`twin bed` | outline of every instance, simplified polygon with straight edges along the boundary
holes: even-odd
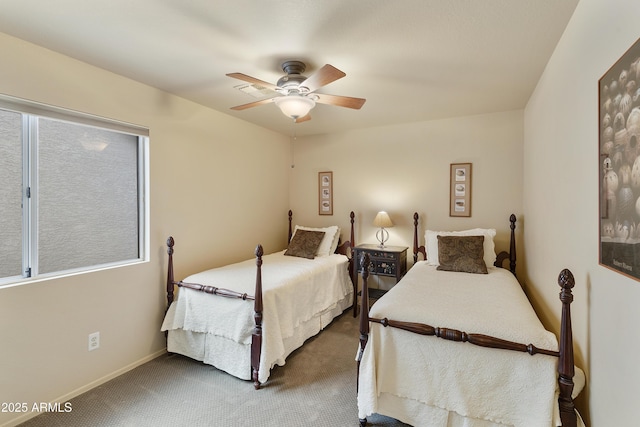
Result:
[[[425,246],[418,246],[418,213],[414,218],[414,265],[400,282],[369,308],[366,267],[363,276],[358,363],[358,409],[361,427],[367,424],[366,417],[375,413],[389,416],[414,426],[444,427],[553,426],[575,427],[580,422],[572,400],[584,384],[584,373],[575,367],[575,388],[570,309],[574,279],[569,270],[563,270],[559,278],[562,306],[562,326],[559,346],[554,334],[544,329],[515,277],[515,216],[511,215],[511,251],[496,255],[493,242],[495,229],[477,229],[460,232],[425,232]],[[508,259],[510,271],[500,267]],[[425,260],[417,260],[420,253]]]
[[[367,256],[364,261],[360,322],[360,344],[358,352],[358,414],[361,426],[367,425],[367,417],[375,413],[389,416],[414,426],[445,427],[563,426],[574,427],[582,424],[572,401],[584,385],[584,372],[574,367],[570,311],[574,281],[570,270],[563,270],[559,277],[562,318],[560,341],[543,327],[516,278],[515,215],[510,217],[511,239],[509,252],[494,253],[495,229],[476,229],[459,232],[425,231],[425,246],[418,246],[418,213],[414,215],[414,265],[400,282],[369,308]],[[284,251],[264,256],[262,246],[256,247],[256,259],[198,273],[176,282],[173,272],[173,237],[167,240],[169,259],[167,283],[168,309],[161,329],[167,333],[167,349],[217,367],[241,379],[252,380],[256,389],[268,380],[272,367],[284,364],[286,357],[353,304],[355,317],[357,308],[354,263],[349,257],[354,241],[354,212],[350,213],[350,239],[339,245],[340,230],[337,226],[321,228],[292,227],[292,214],[289,210],[289,247]],[[174,300],[174,287],[181,288]],[[509,270],[502,268],[507,260]]]
[[[167,296],[168,308],[162,327],[167,334],[167,348],[169,352],[178,353],[214,366],[240,379],[252,380],[256,389],[269,378],[271,369],[276,365],[284,365],[286,357],[310,338],[326,327],[330,322],[353,304],[355,291],[351,280],[352,262],[348,256],[354,240],[354,212],[350,214],[351,227],[349,240],[340,245],[340,230],[337,226],[314,228],[296,226],[292,232],[292,212],[289,210],[289,244],[287,250],[265,255],[260,244],[255,250],[256,259],[209,270],[189,276],[182,281],[175,281],[173,270],[173,253],[174,241],[172,237],[167,240],[169,258],[167,284]],[[174,299],[175,286],[180,288],[178,297]]]

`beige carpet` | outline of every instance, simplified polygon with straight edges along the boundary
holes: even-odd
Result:
[[[291,426],[358,427],[356,396],[356,366],[355,359],[358,343],[358,322],[348,310],[319,335],[307,341],[303,347],[290,355],[285,366],[275,368],[263,389],[255,391],[251,382],[240,380],[212,367],[179,355],[167,354],[153,360],[71,400],[72,411],[68,413],[44,413],[20,425],[24,427],[124,426],[128,427],[189,426],[265,426],[274,427]],[[376,415],[369,418],[369,427],[398,427],[407,425],[392,419]]]

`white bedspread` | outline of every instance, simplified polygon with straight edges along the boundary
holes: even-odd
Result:
[[[391,406],[391,416],[417,410],[425,412],[413,419],[402,420],[420,426],[441,427],[460,424],[448,424],[449,412],[466,417],[465,425],[508,425],[522,427],[547,427],[559,425],[556,396],[557,378],[557,361],[555,357],[484,348],[465,343],[447,341],[436,337],[425,337],[372,323],[368,342],[361,362],[358,401],[360,419],[380,411],[379,406]],[[492,267],[487,275],[438,271],[423,261],[415,264],[404,278],[371,308],[370,317],[425,323],[435,327],[453,328],[470,333],[478,333],[556,351],[559,345],[554,334],[545,330],[518,283],[508,270]]]
[[[295,328],[318,314],[335,308],[340,301],[354,293],[347,270],[348,257],[336,254],[311,260],[297,257],[283,256],[285,251],[263,256],[262,274],[263,294],[263,336],[259,380],[265,383],[274,364],[282,364],[287,354],[284,341],[294,335]],[[255,326],[253,301],[245,301],[211,295],[181,287],[176,299],[169,308],[162,326],[162,331],[182,330],[214,335],[218,338],[225,338],[241,345],[247,352],[250,347],[252,333]],[[256,260],[252,259],[246,261],[210,270],[189,276],[184,281],[223,288],[254,295],[256,278]],[[222,368],[228,372],[246,372],[246,380],[250,375],[250,366]],[[247,358],[236,363],[245,364]]]

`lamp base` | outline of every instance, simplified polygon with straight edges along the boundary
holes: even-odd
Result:
[[[381,229],[376,232],[376,236],[377,240],[381,243],[377,246],[382,249],[386,248],[385,243],[389,238],[389,233],[383,228],[379,228]]]

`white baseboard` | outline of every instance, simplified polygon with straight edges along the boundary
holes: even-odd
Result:
[[[74,398],[117,377],[127,372],[164,354],[168,351],[164,348],[141,359],[115,371],[94,381],[53,400],[52,403],[59,403],[63,404]],[[40,414],[39,412],[32,412],[30,413],[26,413],[3,424],[0,427],[14,427]]]

